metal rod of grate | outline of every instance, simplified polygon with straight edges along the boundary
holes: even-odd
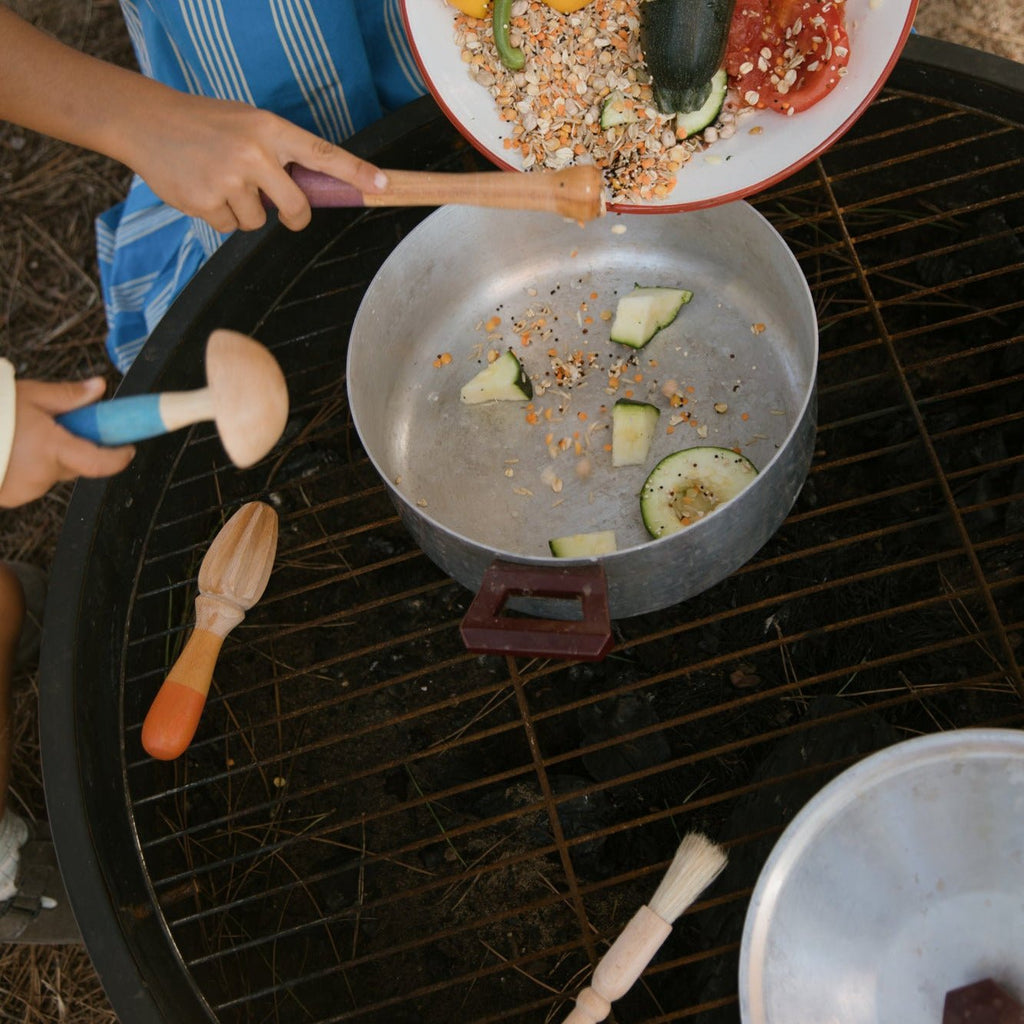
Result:
[[[372,213],[304,272],[264,319],[261,332],[287,364],[300,431],[255,496],[276,504],[283,523],[278,563],[265,599],[226,644],[199,737],[178,766],[156,766],[136,752],[144,702],[187,632],[195,582],[178,569],[223,503],[220,477],[206,468],[211,437],[197,428],[167,485],[136,586],[125,652],[125,753],[130,809],[155,901],[188,973],[217,1021],[558,1020],[609,942],[654,889],[682,833],[699,828],[729,847],[730,868],[679,922],[662,953],[616,1010],[618,1021],[736,1020],[736,962],[745,906],[761,865],[787,821],[825,782],[869,752],[915,734],[974,725],[1024,726],[1024,688],[1019,655],[1024,619],[1024,304],[1018,287],[1024,265],[1024,128],[952,105],[889,89],[848,136],[813,165],[756,202],[793,248],[812,287],[820,317],[819,422],[815,463],[793,513],[758,556],[722,584],[677,608],[616,623],[616,647],[605,663],[580,665],[468,655],[456,631],[470,598],[412,547],[346,419],[337,339],[358,300],[345,253],[396,215]],[[361,259],[362,280],[373,274],[374,259]]]

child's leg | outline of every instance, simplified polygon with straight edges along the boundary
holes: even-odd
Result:
[[[0,562],[0,942],[57,944],[82,942],[62,884],[53,846],[47,837],[31,839],[27,823],[10,809],[8,797],[14,735],[11,702],[11,681],[19,662],[19,647],[24,653],[26,634],[36,623],[26,622],[25,586],[36,597],[41,584],[23,565],[18,568],[28,582],[23,586],[19,576],[10,565]]]
[[[11,680],[14,673],[15,660],[25,616],[25,600],[21,583],[11,568],[0,562],[0,822],[3,818],[6,810],[12,756],[13,734],[11,699]]]
[[[24,593],[20,581],[9,566],[0,562],[0,900],[7,900],[17,891],[16,887],[21,847],[29,836],[26,824],[7,807],[13,743],[13,732],[11,698],[11,681],[25,615]]]

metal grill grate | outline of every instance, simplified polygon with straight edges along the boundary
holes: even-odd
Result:
[[[456,632],[470,597],[413,548],[346,418],[343,345],[365,283],[421,212],[339,214],[325,246],[291,270],[287,287],[248,299],[261,312],[253,329],[287,368],[294,409],[284,454],[243,476],[225,468],[213,433],[199,428],[177,449],[142,529],[122,657],[124,780],[98,781],[96,800],[125,801],[148,881],[131,902],[115,895],[142,962],[180,957],[181,986],[218,1021],[404,1022],[560,1020],[601,952],[656,886],[682,833],[697,827],[729,846],[730,868],[678,923],[662,952],[614,1013],[618,1022],[735,1021],[738,947],[748,896],[770,848],[793,813],[830,778],[865,754],[915,734],[974,725],[1024,726],[1020,649],[1024,617],[1024,188],[1024,128],[998,116],[890,88],[826,156],[755,202],[795,250],[814,292],[820,319],[819,432],[813,469],[794,511],[759,555],[725,582],[675,609],[615,623],[617,644],[607,661],[583,666],[469,655]],[[149,701],[190,627],[198,558],[222,518],[241,500],[269,499],[282,516],[278,561],[265,598],[228,640],[196,742],[174,767],[143,757],[138,732]],[[435,117],[416,134],[441,165],[473,159]]]

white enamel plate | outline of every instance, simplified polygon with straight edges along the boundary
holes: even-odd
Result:
[[[899,55],[910,31],[918,0],[846,0],[846,22],[850,40],[850,59],[847,74],[831,93],[808,110],[788,118],[767,110],[751,114],[743,122],[743,131],[717,143],[682,167],[675,187],[665,198],[636,204],[614,203],[609,208],[618,212],[673,212],[717,205],[757,193],[800,169],[839,138],[850,128],[885,82]],[[504,149],[503,140],[508,130],[488,92],[471,80],[454,39],[455,9],[444,0],[402,0],[404,19],[419,67],[435,100],[461,134],[496,165],[507,170],[523,170],[517,152]],[[760,124],[762,132],[751,134],[749,128]]]

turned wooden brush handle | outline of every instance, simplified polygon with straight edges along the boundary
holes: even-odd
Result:
[[[611,1009],[611,1003],[620,998],[632,987],[671,932],[671,925],[645,905],[637,912],[602,958],[595,969],[590,986],[582,990],[576,998],[576,1005],[565,1019],[564,1024],[597,1024],[607,1018]]]
[[[174,760],[185,751],[194,737],[206,702],[217,660],[227,633],[244,618],[244,611],[236,605],[218,598],[201,595],[196,599],[196,626],[158,692],[144,721],[141,738],[144,749],[153,757],[163,760]]]
[[[600,170],[592,165],[576,166],[557,171],[452,173],[388,170],[388,189],[378,193],[361,193],[354,186],[329,176],[293,164],[289,172],[314,207],[399,206],[439,206],[451,204],[553,212],[575,220],[587,221],[604,213],[603,179]]]

